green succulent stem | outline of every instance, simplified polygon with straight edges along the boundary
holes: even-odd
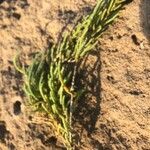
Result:
[[[58,43],[54,43],[52,47],[46,51],[37,54],[30,64],[27,68],[21,67],[17,56],[14,61],[14,65],[18,71],[24,75],[24,90],[26,94],[29,99],[29,103],[34,110],[49,114],[50,118],[51,124],[53,124],[53,129],[55,130],[56,136],[61,138],[64,144],[68,150],[73,150],[73,144],[74,146],[72,131],[73,131],[72,126],[73,109],[77,100],[81,94],[82,89],[75,89],[75,81],[77,70],[78,65],[82,59],[94,49],[98,42],[98,40],[102,34],[115,19],[118,15],[119,11],[121,10],[128,0],[97,0],[97,3],[93,11],[87,16],[82,18],[82,21],[77,24],[70,32],[66,32],[62,38]]]

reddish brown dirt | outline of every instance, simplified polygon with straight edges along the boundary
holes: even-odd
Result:
[[[86,80],[85,85],[89,90],[89,94],[81,100],[75,113],[76,119],[75,125],[78,131],[78,139],[80,139],[79,148],[81,150],[150,150],[150,47],[149,43],[150,25],[150,4],[149,0],[135,0],[124,9],[120,14],[120,16],[116,21],[103,36],[98,47],[98,52],[95,52],[88,57],[84,67],[82,76]],[[88,14],[96,2],[95,0],[44,0],[40,1],[34,0],[1,0],[0,3],[0,105],[0,150],[60,150],[64,149],[54,136],[49,126],[37,115],[30,113],[24,105],[26,100],[21,89],[22,82],[22,78],[20,74],[16,72],[12,62],[13,57],[20,51],[24,53],[27,59],[34,52],[38,50],[44,50],[48,48],[52,40],[57,41],[60,33],[65,29],[72,27],[81,16]]]

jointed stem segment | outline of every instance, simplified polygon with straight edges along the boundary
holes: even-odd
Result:
[[[14,64],[16,68],[24,75],[24,89],[26,94],[29,98],[29,103],[34,109],[38,111],[42,111],[50,115],[50,121],[52,126],[55,131],[56,136],[60,137],[63,141],[64,145],[70,150],[71,150],[73,145],[72,132],[72,124],[73,106],[75,105],[75,101],[80,94],[81,93],[81,89],[74,90],[76,73],[77,71],[77,66],[81,60],[85,57],[86,54],[93,50],[97,43],[98,39],[101,35],[114,20],[123,6],[128,0],[98,0],[96,5],[92,13],[82,19],[82,22],[77,25],[70,33],[66,33],[62,39],[58,44],[54,44],[50,49],[45,52],[40,53],[36,55],[30,66],[26,69],[19,67],[18,59],[15,59]]]

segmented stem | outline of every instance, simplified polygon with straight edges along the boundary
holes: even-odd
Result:
[[[55,131],[56,136],[61,138],[64,144],[68,150],[72,150],[73,148],[72,121],[74,104],[76,100],[81,94],[81,89],[75,89],[75,79],[77,71],[77,67],[80,62],[85,56],[87,54],[94,49],[97,43],[99,38],[102,34],[114,20],[118,16],[118,12],[122,9],[123,5],[129,0],[97,0],[97,4],[91,14],[83,18],[81,22],[71,31],[68,34],[66,31],[64,36],[59,43],[55,44],[49,49],[45,52],[38,53],[29,66],[25,69],[21,67],[17,56],[14,61],[15,68],[24,75],[24,90],[29,99],[29,104],[37,111],[42,111],[50,116],[50,123]]]

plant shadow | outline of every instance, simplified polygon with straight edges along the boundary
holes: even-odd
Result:
[[[101,108],[100,109],[101,97],[101,77],[100,73],[101,69],[100,55],[100,51],[98,48],[97,51],[94,51],[87,56],[80,65],[80,68],[76,76],[76,88],[80,89],[84,89],[85,92],[83,94],[79,99],[74,113],[74,121],[73,128],[78,131],[74,134],[78,133],[76,138],[74,138],[79,140],[74,143],[80,143],[80,140],[82,140],[78,137],[82,137],[83,131],[86,131],[88,136],[90,136],[95,130],[95,126],[97,121],[99,117]],[[77,130],[76,128],[77,126]]]

